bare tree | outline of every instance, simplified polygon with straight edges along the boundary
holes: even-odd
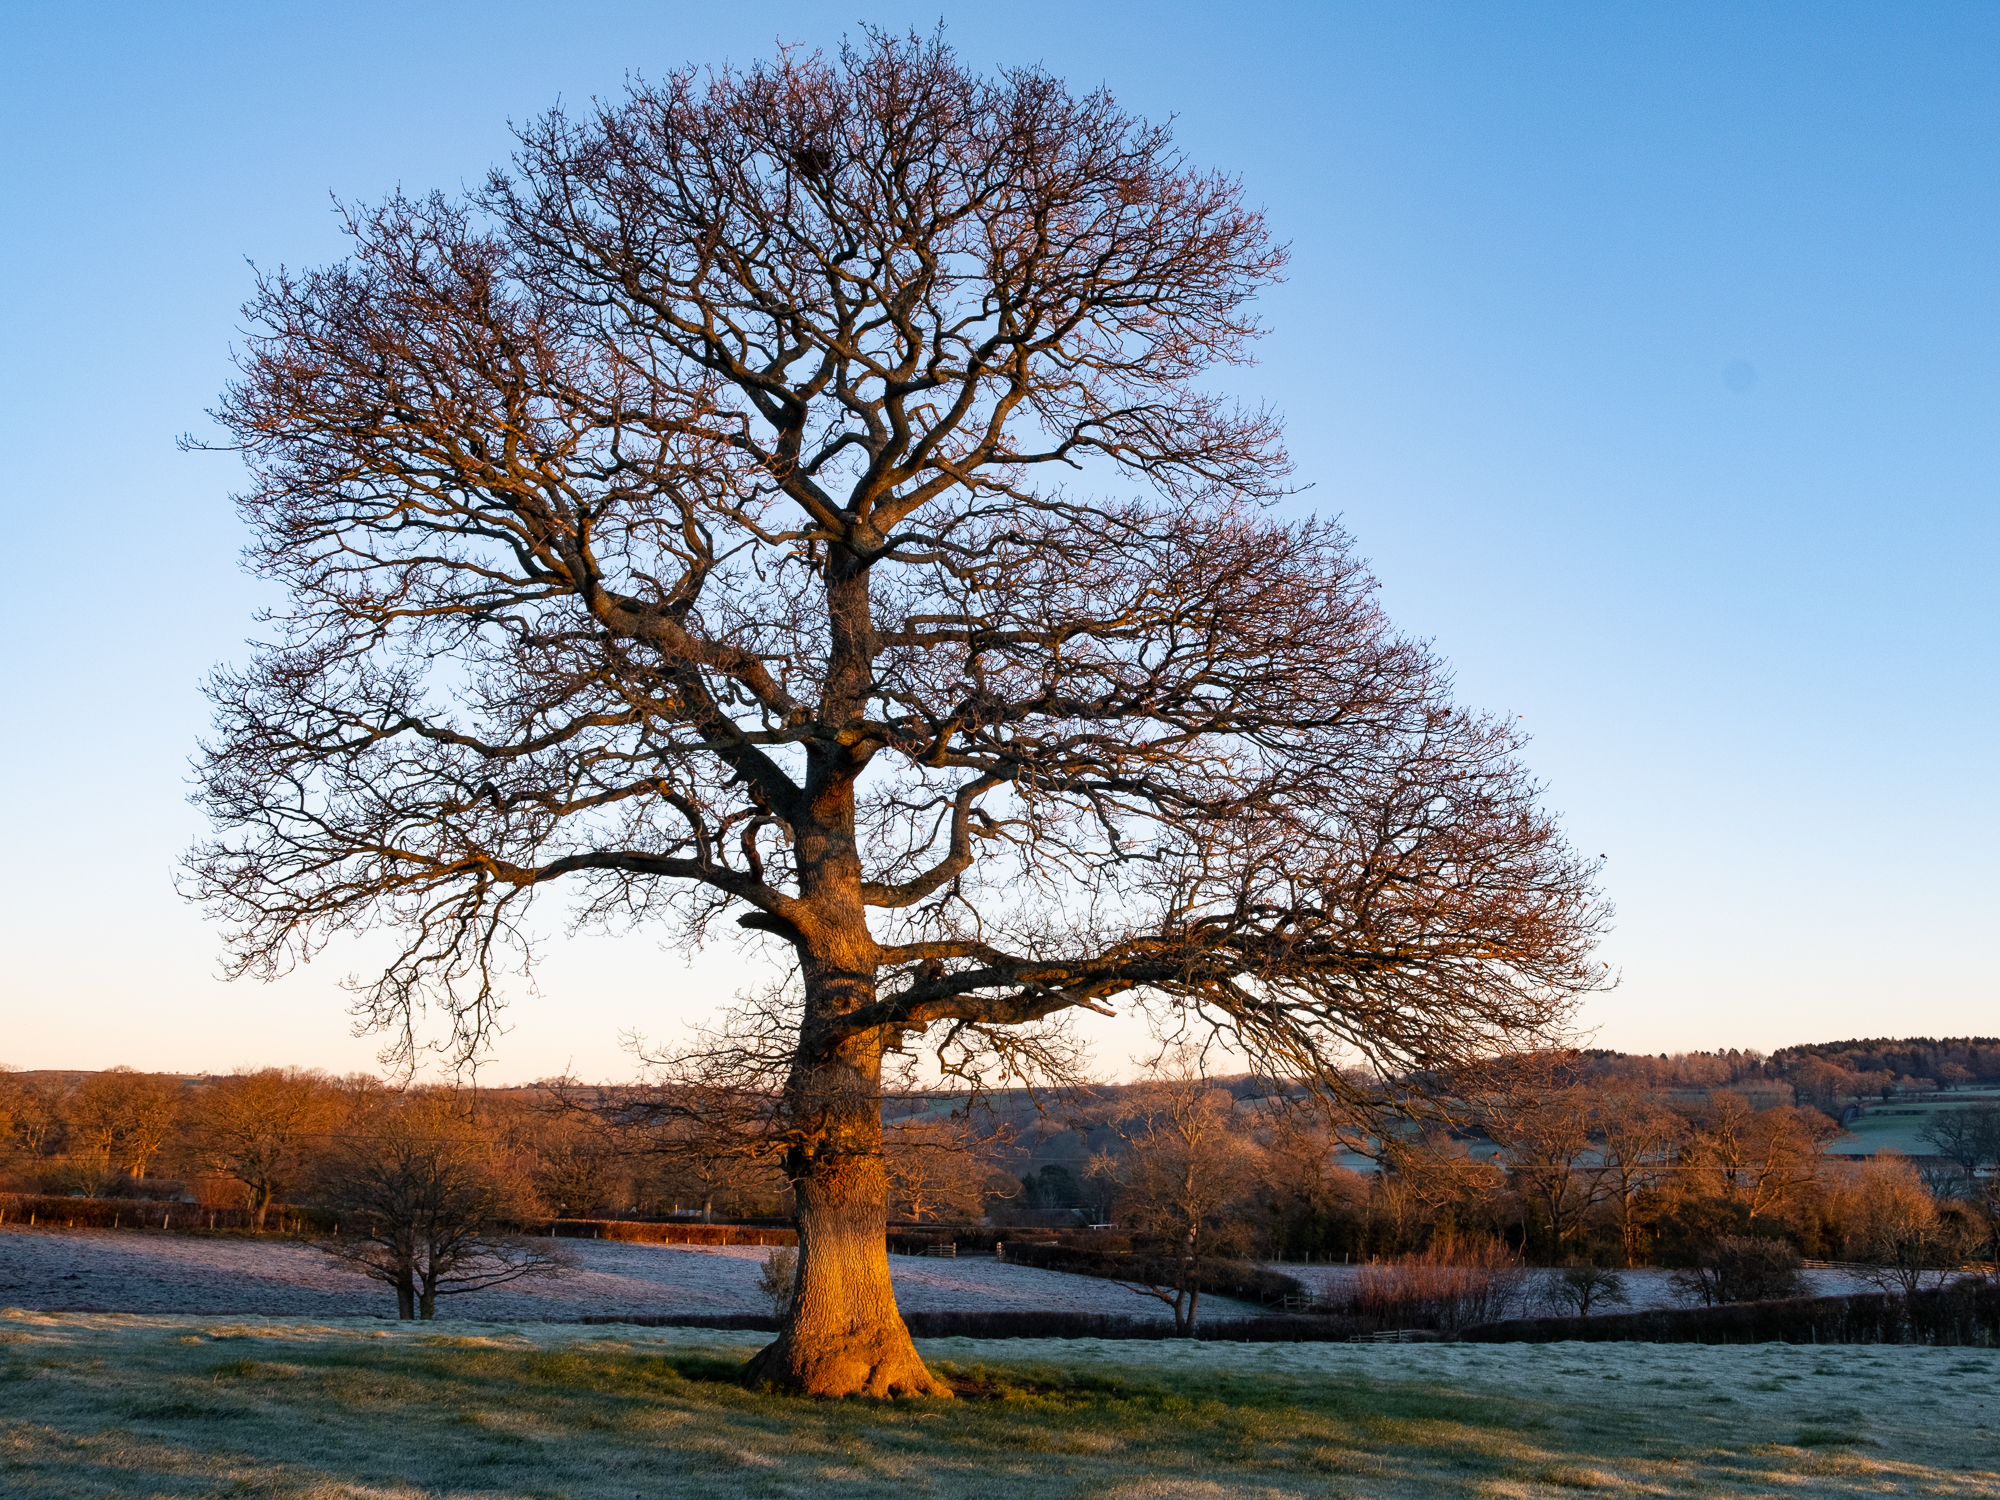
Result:
[[[1613,1092],[1601,1097],[1595,1137],[1602,1165],[1602,1179],[1619,1231],[1624,1263],[1628,1268],[1638,1263],[1643,1229],[1642,1207],[1658,1196],[1675,1169],[1677,1149],[1690,1130],[1684,1116],[1643,1095]]]
[[[399,1318],[433,1318],[438,1296],[466,1293],[517,1280],[557,1275],[569,1264],[553,1241],[525,1238],[516,1232],[519,1218],[536,1208],[521,1171],[496,1148],[495,1131],[449,1090],[424,1089],[370,1096],[343,1127],[339,1143],[323,1162],[321,1192],[328,1206],[340,1213],[340,1235],[321,1243],[319,1248],[340,1264],[392,1286],[397,1294]]]
[[[248,1190],[257,1230],[264,1227],[267,1211],[278,1195],[297,1185],[305,1174],[309,1149],[328,1132],[342,1105],[338,1084],[321,1073],[293,1068],[267,1068],[212,1080],[194,1100],[187,1140],[191,1155],[198,1164],[235,1179]]]
[[[1933,1111],[1918,1133],[1920,1139],[1959,1169],[1963,1176],[1965,1194],[1968,1199],[1976,1196],[1976,1180],[1981,1169],[1990,1164],[2000,1164],[2000,1106],[1990,1102]]]
[[[248,461],[253,566],[290,595],[251,666],[214,676],[218,728],[202,771],[217,838],[191,857],[194,888],[228,924],[238,972],[272,974],[340,932],[394,923],[408,940],[359,1008],[413,1048],[420,1004],[445,1008],[461,1060],[478,1056],[532,897],[561,881],[588,921],[660,920],[691,943],[722,916],[774,939],[795,969],[779,1024],[682,1064],[690,1118],[730,1098],[754,1116],[795,1189],[802,1257],[797,1305],[751,1378],[823,1394],[946,1393],[916,1357],[889,1288],[879,1096],[884,1052],[920,1040],[959,1078],[1034,1064],[1059,1013],[1141,999],[1227,1033],[1267,1071],[1337,1094],[1343,1048],[1393,1077],[1552,1037],[1597,976],[1593,877],[1540,809],[1511,727],[1454,708],[1438,661],[1389,629],[1337,526],[1268,516],[1288,472],[1275,416],[1231,404],[1205,382],[1249,353],[1252,299],[1285,262],[1235,181],[1188,165],[1168,132],[1031,68],[978,77],[941,41],[869,36],[834,59],[790,53],[742,72],[681,70],[575,119],[558,109],[521,129],[515,163],[465,199],[395,197],[347,216],[348,262],[259,278],[239,379],[216,414]]]
[[[52,1143],[51,1138],[60,1130],[60,1115],[54,1091],[10,1065],[0,1064],[0,1153],[9,1158],[19,1153],[32,1157],[43,1156]]]
[[[1847,1069],[1819,1057],[1809,1057],[1791,1071],[1790,1078],[1797,1104],[1814,1108],[1831,1117],[1837,1117],[1840,1112],[1842,1098],[1859,1097],[1864,1085],[1863,1080]]]
[[[1382,1167],[1372,1208],[1387,1219],[1391,1239],[1398,1248],[1440,1251],[1449,1260],[1460,1240],[1478,1246],[1492,1238],[1489,1208],[1505,1181],[1497,1161],[1474,1159],[1468,1147],[1449,1130],[1432,1124],[1414,1134],[1385,1134],[1376,1150]]]
[[[1856,1172],[1846,1249],[1850,1258],[1866,1268],[1859,1274],[1882,1289],[1907,1295],[1940,1283],[1956,1271],[1967,1247],[1964,1226],[1958,1219],[1941,1214],[1935,1200],[1920,1179],[1912,1161],[1898,1153],[1884,1151],[1871,1156]]]
[[[512,1139],[531,1156],[530,1183],[543,1204],[560,1215],[586,1217],[622,1198],[631,1183],[630,1146],[600,1113],[566,1107],[545,1097],[508,1111],[505,1124]]]
[[[1745,1209],[1747,1219],[1772,1216],[1817,1182],[1827,1140],[1838,1132],[1838,1127],[1818,1112],[1782,1105],[1757,1112],[1738,1092],[1721,1091],[1711,1094],[1680,1153],[1682,1185],[1709,1193]]]
[[[6,1118],[9,1143],[31,1157],[44,1157],[59,1149],[64,1133],[64,1090],[56,1080],[47,1076],[32,1076],[10,1068],[0,1075],[0,1112]]]
[[[1488,1121],[1488,1132],[1507,1149],[1509,1172],[1532,1217],[1538,1217],[1547,1234],[1552,1259],[1562,1260],[1568,1242],[1582,1231],[1587,1215],[1601,1200],[1607,1187],[1602,1154],[1593,1138],[1598,1112],[1596,1099],[1587,1089],[1572,1087],[1552,1090],[1514,1110],[1494,1114]]]
[[[1177,1335],[1191,1336],[1199,1311],[1204,1260],[1240,1248],[1247,1229],[1243,1210],[1255,1187],[1260,1151],[1232,1119],[1233,1099],[1202,1076],[1196,1049],[1182,1046],[1165,1059],[1136,1100],[1137,1111],[1126,1127],[1126,1156],[1121,1166],[1118,1208],[1121,1222],[1162,1242],[1168,1275],[1132,1288],[1165,1304],[1172,1314]]]
[[[891,1204],[899,1216],[915,1221],[949,1216],[960,1221],[976,1221],[983,1213],[988,1196],[997,1188],[1003,1195],[1019,1189],[1010,1176],[994,1167],[990,1144],[969,1117],[891,1116],[885,1125],[884,1152]]]
[[[65,1103],[65,1119],[74,1145],[79,1145],[108,1171],[118,1170],[131,1179],[143,1178],[180,1121],[184,1089],[179,1079],[166,1075],[139,1073],[124,1065],[86,1075]]]
[[[786,1213],[788,1184],[775,1159],[782,1146],[770,1129],[777,1102],[770,1092],[726,1086],[710,1090],[673,1084],[641,1088],[567,1091],[571,1107],[590,1111],[609,1121],[624,1150],[644,1163],[638,1170],[650,1196],[675,1206],[698,1205],[703,1222],[713,1221],[719,1204],[724,1215]]]
[[[1364,1214],[1370,1188],[1361,1174],[1338,1164],[1340,1150],[1353,1145],[1316,1114],[1286,1106],[1269,1113],[1260,1136],[1266,1165],[1259,1185],[1271,1241],[1281,1255],[1290,1249],[1325,1249],[1333,1237],[1353,1237]]]

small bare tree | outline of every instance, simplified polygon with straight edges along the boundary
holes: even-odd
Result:
[[[683,69],[577,118],[558,110],[522,128],[515,163],[464,200],[398,197],[348,216],[349,262],[259,279],[240,375],[217,414],[248,461],[253,566],[289,594],[253,664],[214,677],[218,730],[202,771],[217,838],[191,858],[195,889],[230,926],[239,972],[274,973],[337,933],[389,921],[408,942],[359,1004],[411,1048],[420,1003],[443,1004],[463,1060],[490,1034],[499,970],[536,894],[578,888],[585,919],[665,921],[687,943],[727,916],[776,942],[794,977],[771,1026],[668,1069],[680,1112],[783,1162],[801,1227],[799,1300],[751,1378],[817,1394],[941,1394],[898,1318],[887,1268],[880,1098],[884,1055],[919,1040],[962,1079],[1046,1060],[1048,1018],[1142,1000],[1227,1032],[1268,1071],[1336,1095],[1346,1048],[1392,1077],[1550,1038],[1597,977],[1593,877],[1538,806],[1511,727],[1455,708],[1439,662],[1389,629],[1338,527],[1264,512],[1287,483],[1279,421],[1211,388],[1258,334],[1249,304],[1285,261],[1235,181],[1188,164],[1168,131],[1031,68],[979,77],[941,41],[873,35],[832,59],[790,52],[742,72]]]
[[[1862,1266],[1861,1276],[1884,1290],[1907,1295],[1941,1283],[1956,1272],[1967,1247],[1964,1226],[1957,1218],[1943,1214],[1910,1160],[1895,1152],[1880,1152],[1861,1165],[1851,1195],[1847,1255]]]
[[[1003,1193],[1019,1190],[1017,1183],[993,1164],[991,1143],[967,1117],[924,1115],[891,1116],[884,1127],[884,1152],[891,1206],[900,1216],[917,1222],[948,1217],[960,1221],[975,1221],[983,1214],[987,1199],[997,1188]]]
[[[321,1073],[293,1068],[265,1068],[211,1080],[192,1102],[187,1145],[195,1163],[236,1180],[248,1191],[257,1230],[263,1229],[270,1204],[304,1179],[311,1149],[323,1142],[344,1103],[337,1083]]]
[[[1136,1115],[1127,1125],[1118,1207],[1121,1222],[1161,1242],[1168,1275],[1132,1288],[1165,1304],[1172,1314],[1177,1335],[1191,1337],[1199,1311],[1204,1263],[1219,1253],[1242,1250],[1247,1227],[1243,1210],[1256,1185],[1261,1152],[1232,1118],[1232,1098],[1203,1077],[1195,1049],[1182,1046],[1165,1059],[1136,1098]]]
[[[2000,1106],[1989,1101],[1933,1111],[1918,1133],[1918,1138],[1955,1166],[1962,1175],[1965,1195],[1969,1199],[1975,1195],[1979,1171],[1990,1165],[2000,1165]]]
[[[1609,1304],[1626,1304],[1629,1300],[1624,1278],[1617,1271],[1591,1264],[1585,1263],[1566,1267],[1550,1275],[1544,1287],[1544,1299],[1559,1311],[1580,1316],[1588,1316],[1592,1308]]]
[[[438,1296],[467,1293],[518,1280],[559,1275],[570,1263],[554,1241],[523,1237],[517,1231],[520,1217],[536,1209],[521,1172],[498,1151],[491,1126],[477,1118],[466,1101],[449,1091],[427,1089],[370,1097],[342,1129],[339,1145],[325,1158],[321,1191],[327,1205],[339,1213],[340,1234],[318,1247],[339,1264],[390,1285],[396,1291],[399,1318],[434,1318]]]

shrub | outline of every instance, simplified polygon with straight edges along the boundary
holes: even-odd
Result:
[[[1492,1242],[1436,1248],[1395,1261],[1360,1267],[1347,1300],[1330,1304],[1327,1311],[1349,1316],[1369,1330],[1400,1328],[1428,1329],[1446,1332],[1503,1318],[1522,1302],[1527,1274],[1506,1247]]]
[[[798,1259],[796,1250],[788,1247],[773,1248],[766,1257],[759,1276],[759,1289],[771,1302],[775,1316],[781,1320],[791,1308],[796,1289]]]
[[[1711,1306],[1727,1303],[1798,1298],[1802,1285],[1803,1259],[1795,1248],[1782,1240],[1724,1235],[1702,1252],[1696,1266],[1675,1272],[1669,1282],[1683,1300]]]
[[[179,1199],[84,1198],[48,1195],[0,1194],[0,1226],[27,1225],[32,1217],[39,1226],[51,1228],[143,1229],[181,1233],[254,1230],[256,1216],[246,1208],[213,1207]],[[278,1209],[271,1226],[282,1233],[325,1232],[334,1217],[325,1211],[288,1206]]]
[[[640,1221],[559,1219],[541,1222],[530,1229],[531,1234],[570,1238],[590,1238],[643,1243],[676,1243],[702,1245],[739,1245],[796,1246],[797,1231],[785,1228],[691,1223],[664,1223]]]

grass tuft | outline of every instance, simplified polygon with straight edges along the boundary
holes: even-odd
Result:
[[[1868,1438],[1843,1427],[1815,1426],[1806,1426],[1799,1429],[1791,1441],[1793,1447],[1811,1448],[1849,1446],[1877,1446]]]
[[[1620,1482],[1617,1477],[1596,1469],[1566,1465],[1550,1465],[1537,1470],[1533,1476],[1538,1483],[1566,1489],[1594,1489],[1620,1487]]]

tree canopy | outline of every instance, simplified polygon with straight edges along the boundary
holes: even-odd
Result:
[[[1217,1028],[1269,1069],[1330,1090],[1354,1051],[1387,1073],[1448,1067],[1553,1035],[1597,974],[1593,877],[1540,806],[1510,724],[1456,707],[1436,656],[1392,631],[1339,525],[1282,511],[1289,470],[1278,418],[1212,386],[1260,333],[1250,306],[1286,260],[1234,179],[1190,165],[1167,130],[1034,69],[976,75],[941,40],[871,34],[833,58],[790,52],[743,71],[683,69],[576,116],[557,109],[521,128],[515,161],[463,197],[399,195],[347,211],[348,260],[259,276],[240,373],[217,414],[248,461],[252,566],[287,592],[251,664],[215,674],[218,731],[202,767],[216,838],[193,856],[197,889],[229,921],[239,969],[270,974],[338,933],[386,922],[405,938],[363,1009],[408,1039],[420,1003],[443,1003],[464,1059],[490,1031],[504,956],[527,945],[526,908],[550,884],[574,891],[585,919],[661,922],[686,942],[727,916],[784,944],[800,978],[785,1026],[789,1163],[806,1223],[817,1183],[864,1217],[880,1208],[880,1057],[919,1037],[952,1069],[1034,1053],[1034,1022],[1136,996]],[[802,1228],[800,1323],[819,1307],[812,1236]]]

